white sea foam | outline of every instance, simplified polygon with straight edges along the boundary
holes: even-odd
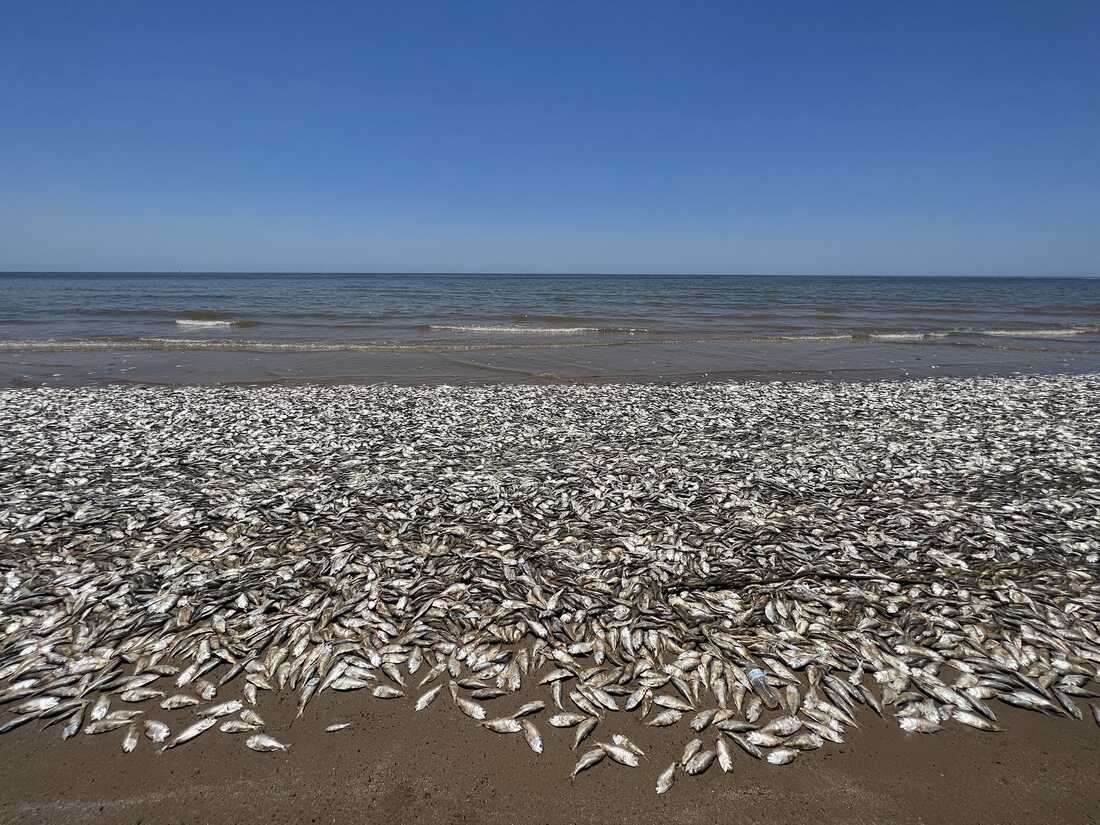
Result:
[[[238,322],[234,320],[222,320],[176,319],[175,323],[180,326],[207,327],[217,327],[232,326]]]
[[[509,326],[467,325],[430,325],[426,328],[435,331],[462,332],[470,333],[534,335],[577,334],[593,333],[600,332],[600,328],[592,327],[531,327]]]
[[[1079,326],[1071,328],[1045,329],[1023,329],[989,330],[979,331],[978,334],[992,336],[1015,337],[1061,337],[1100,332],[1100,327]]]
[[[909,332],[887,333],[873,333],[868,336],[873,340],[886,341],[924,340],[931,338],[940,338],[945,337],[949,334],[945,332],[933,332]]]

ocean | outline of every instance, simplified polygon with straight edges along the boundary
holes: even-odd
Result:
[[[466,378],[466,370],[569,377],[637,377],[641,372],[688,374],[778,369],[833,369],[855,367],[897,366],[906,343],[987,351],[977,360],[988,361],[990,351],[1031,353],[1020,365],[1052,352],[1052,365],[1089,366],[1100,349],[1100,278],[820,277],[649,275],[516,275],[77,273],[0,273],[0,353],[89,352],[211,352],[270,354],[420,354],[415,373]],[[237,358],[222,362],[216,378],[286,378],[278,362],[266,357],[261,376],[247,370]],[[34,383],[46,376],[34,359],[13,359],[3,374]],[[337,370],[335,360],[324,361],[323,375],[372,376],[364,359],[344,360]],[[205,375],[193,359],[171,367]],[[104,379],[108,372],[87,370],[88,358],[73,369]],[[460,368],[449,371],[457,352],[466,354]],[[1001,357],[1002,367],[1015,366],[1011,357]]]
[[[514,338],[603,343],[610,338],[739,338],[956,335],[1058,336],[1100,333],[1100,279],[670,276],[247,274],[33,274],[0,274],[0,339],[5,341],[158,342],[245,344],[258,343],[348,345],[393,344],[417,347],[463,343],[499,343]]]

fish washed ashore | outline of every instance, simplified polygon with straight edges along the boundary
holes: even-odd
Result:
[[[1097,676],[1100,665],[1100,375],[926,380],[906,383],[421,387],[345,386],[50,389],[0,392],[0,745],[39,737],[111,740],[107,770],[142,771],[131,752],[162,751],[165,764],[220,736],[247,760],[292,760],[297,738],[340,751],[407,716],[429,715],[473,741],[557,766],[553,781],[563,801],[587,782],[636,783],[636,773],[664,800],[706,785],[716,792],[759,771],[816,771],[878,714],[920,759],[932,737],[1005,737],[1034,710],[1051,726],[1076,725],[1098,741]]]

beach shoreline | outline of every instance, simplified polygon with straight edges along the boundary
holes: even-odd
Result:
[[[180,385],[345,383],[350,384],[639,383],[798,380],[851,381],[1044,374],[1082,374],[1100,371],[1100,345],[1087,337],[1079,339],[1014,339],[895,341],[676,342],[632,342],[593,347],[539,345],[515,347],[440,349],[383,348],[359,351],[336,348],[325,351],[257,351],[222,349],[3,349],[0,353],[0,387],[65,386],[100,386],[113,383]]]

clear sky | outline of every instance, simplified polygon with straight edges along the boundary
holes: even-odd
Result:
[[[0,269],[676,272],[915,274],[1100,274],[1100,2],[585,2],[416,3],[154,2],[36,2],[6,3],[0,33]]]

